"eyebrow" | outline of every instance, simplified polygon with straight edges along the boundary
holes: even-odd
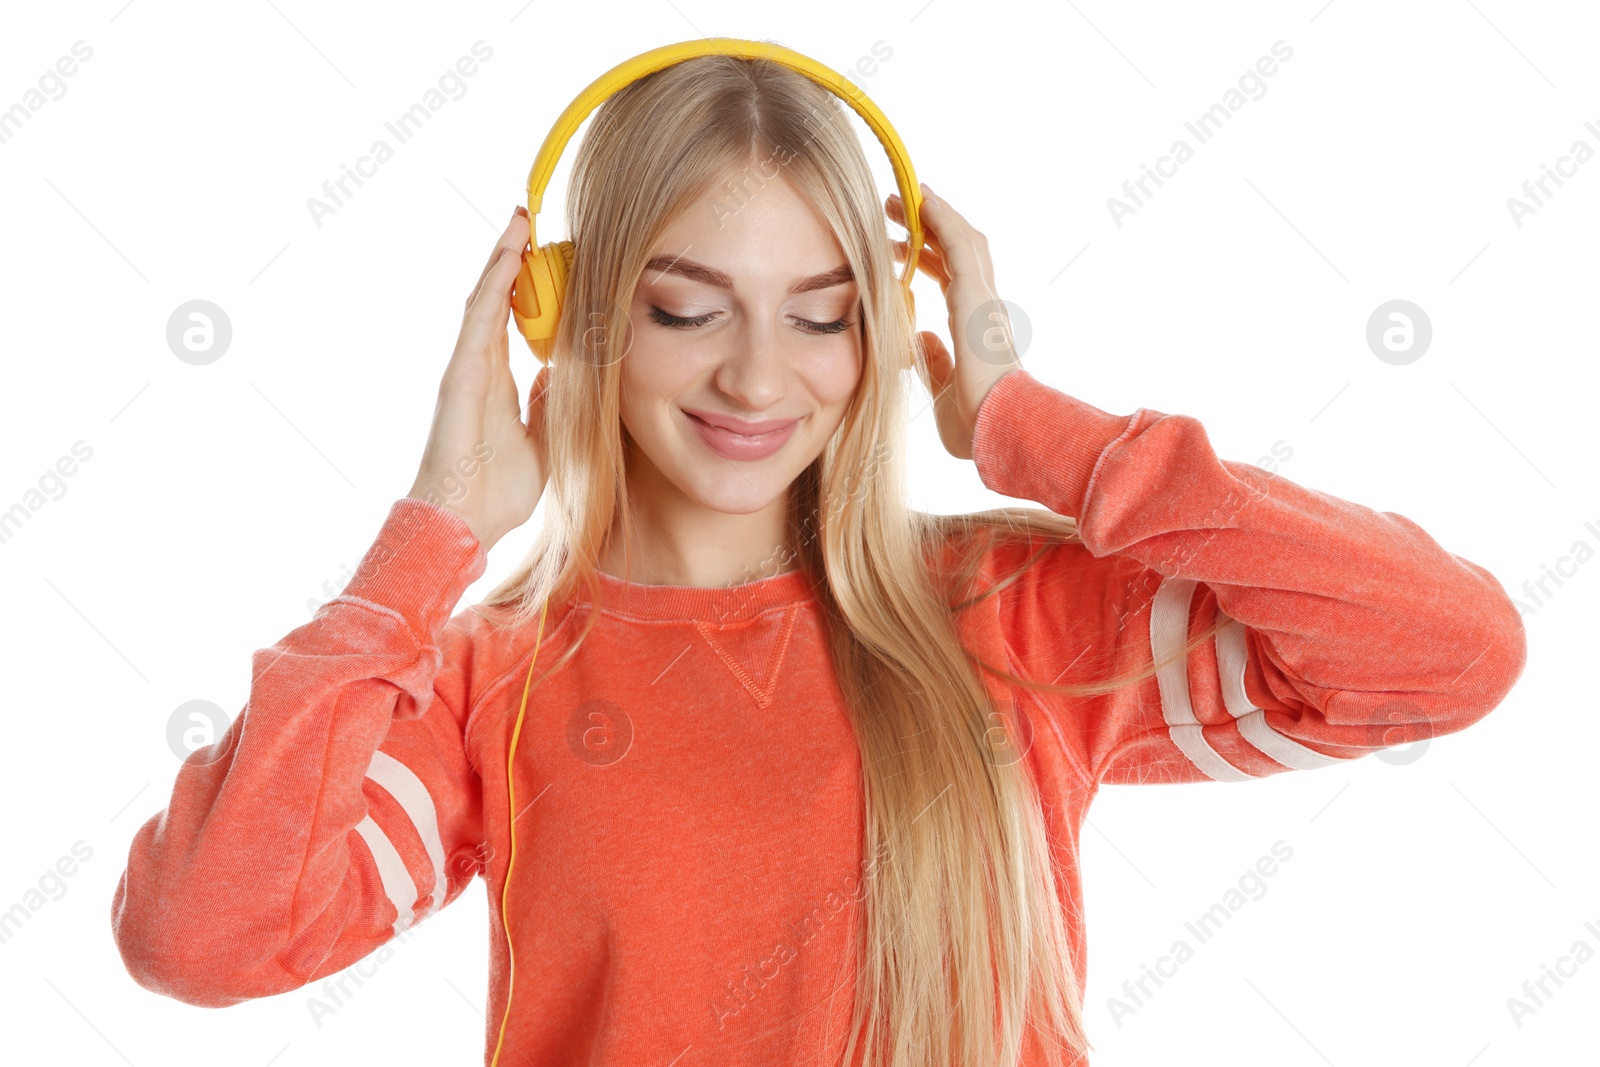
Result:
[[[677,256],[656,255],[645,264],[645,271],[676,274],[697,282],[730,291],[735,288],[733,279],[725,273],[700,263]],[[801,279],[788,289],[790,295],[829,288],[854,280],[854,274],[847,263],[830,270]]]

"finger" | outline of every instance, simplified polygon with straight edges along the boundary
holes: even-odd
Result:
[[[921,203],[924,213],[944,221],[947,227],[953,224],[960,228],[970,228],[970,222],[944,200],[934,195],[932,190],[923,182],[921,188],[922,198]]]
[[[935,227],[929,224],[929,220],[925,218],[922,230],[923,246],[925,250],[931,249],[940,256],[941,262],[945,259],[940,235]],[[902,203],[897,195],[891,194],[890,201],[892,208],[890,212],[891,220],[905,227],[903,208]]]
[[[919,252],[917,268],[928,274],[941,284],[941,287],[947,286],[951,280],[950,273],[941,253],[935,248],[925,245]],[[892,240],[891,245],[896,261],[904,261],[907,257],[908,242],[901,240]]]
[[[890,193],[886,199],[886,212],[892,221],[905,225],[905,218],[903,202],[897,193]]]
[[[930,243],[946,246],[986,246],[986,237],[958,212],[943,201],[926,195],[919,206],[925,232]],[[904,210],[903,203],[897,194],[890,194],[889,200],[891,219],[904,225]]]
[[[924,220],[938,246],[942,261],[952,277],[959,274],[985,279],[992,284],[992,270],[986,236],[946,202],[931,195],[931,191],[924,188],[925,198],[922,202]]]
[[[885,201],[886,209],[894,220],[904,225],[904,201],[898,192],[888,194]],[[919,198],[919,212],[925,225],[929,224],[928,216],[931,210],[940,206],[941,203],[925,195]]]
[[[529,227],[525,209],[518,207],[507,227],[501,234],[484,267],[477,282],[480,286],[499,256],[502,249],[509,248],[519,251],[526,247],[529,237]]]
[[[886,200],[886,211],[891,221],[909,229],[906,220],[903,201],[897,193],[891,193]],[[931,241],[933,226],[927,214],[923,213],[921,217],[922,226],[925,234]]]
[[[482,283],[468,305],[464,318],[462,337],[477,345],[495,337],[497,328],[503,338],[510,309],[510,291],[521,264],[521,255],[516,249],[502,248],[498,259],[490,264]]]
[[[465,305],[464,321],[470,316],[473,308],[480,300],[487,289],[491,287],[491,280],[494,269],[498,266],[503,266],[506,259],[513,259],[520,263],[521,253],[502,245],[496,247],[494,256],[481,274],[477,284],[466,300]]]
[[[947,258],[941,249],[930,242],[923,242],[919,252],[919,261],[930,260],[942,265],[947,264]],[[904,239],[891,239],[891,247],[897,258],[904,259],[910,243]]]
[[[501,250],[508,247],[520,251],[527,245],[529,237],[529,227],[526,209],[519,205],[514,211],[513,215],[505,230],[501,234],[482,271],[473,291],[467,302],[470,304],[478,289],[500,256]]]
[[[938,394],[947,387],[954,367],[954,360],[940,337],[932,331],[919,331],[919,336],[923,342],[927,371],[930,379],[927,383],[931,393]]]
[[[929,257],[925,248],[917,261],[916,269],[933,279],[940,287],[942,292],[948,291],[951,279],[946,268],[941,264]],[[896,250],[896,260],[903,264],[907,258],[903,246]],[[897,276],[903,277],[903,269]]]
[[[938,335],[930,331],[922,331],[918,334],[923,340],[928,379],[924,382],[929,387],[936,418],[940,424],[941,438],[944,439],[944,430],[956,413],[955,405],[958,399],[954,369],[955,360]]]

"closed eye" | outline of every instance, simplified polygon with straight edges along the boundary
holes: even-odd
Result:
[[[677,329],[691,329],[706,325],[715,319],[717,313],[713,312],[691,317],[682,317],[673,315],[652,304],[650,308],[650,318],[661,326]],[[832,322],[823,323],[797,318],[793,321],[805,332],[823,335],[840,333],[856,324],[847,318],[842,317]]]

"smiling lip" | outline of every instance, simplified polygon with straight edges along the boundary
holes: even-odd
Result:
[[[757,421],[750,421],[705,410],[684,409],[686,413],[712,426],[721,428],[737,434],[748,436],[761,435],[787,427],[799,419],[776,419]]]
[[[683,409],[699,435],[712,450],[728,458],[738,460],[759,460],[774,454],[786,443],[801,420],[767,420],[759,422],[748,422],[710,412],[699,412]]]

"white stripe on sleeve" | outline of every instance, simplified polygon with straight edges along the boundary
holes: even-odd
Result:
[[[434,880],[429,907],[418,920],[425,919],[441,907],[448,892],[445,855],[439,828],[436,808],[430,793],[421,779],[407,765],[379,749],[374,756],[366,775],[389,793],[406,813],[430,857],[434,870]],[[414,894],[413,899],[420,897],[420,892]]]
[[[1251,745],[1269,757],[1290,768],[1302,770],[1315,769],[1349,761],[1318,752],[1276,731],[1267,721],[1263,710],[1255,707],[1245,692],[1244,677],[1248,656],[1243,624],[1229,617],[1218,608],[1219,621],[1226,620],[1216,637],[1219,678],[1226,707],[1238,722],[1240,733]]]
[[[375,860],[384,890],[397,912],[393,931],[397,934],[411,926],[417,897],[416,888],[404,861],[387,836],[369,814],[355,827],[368,846]]]
[[[1190,603],[1197,583],[1192,579],[1165,578],[1157,590],[1152,607],[1150,634],[1152,653],[1157,663],[1168,657],[1177,657],[1158,669],[1157,676],[1163,716],[1174,744],[1205,774],[1217,781],[1242,781],[1256,777],[1235,767],[1213,749],[1203,735],[1201,726],[1194,715],[1189,690],[1187,657],[1179,655],[1187,639]]]

